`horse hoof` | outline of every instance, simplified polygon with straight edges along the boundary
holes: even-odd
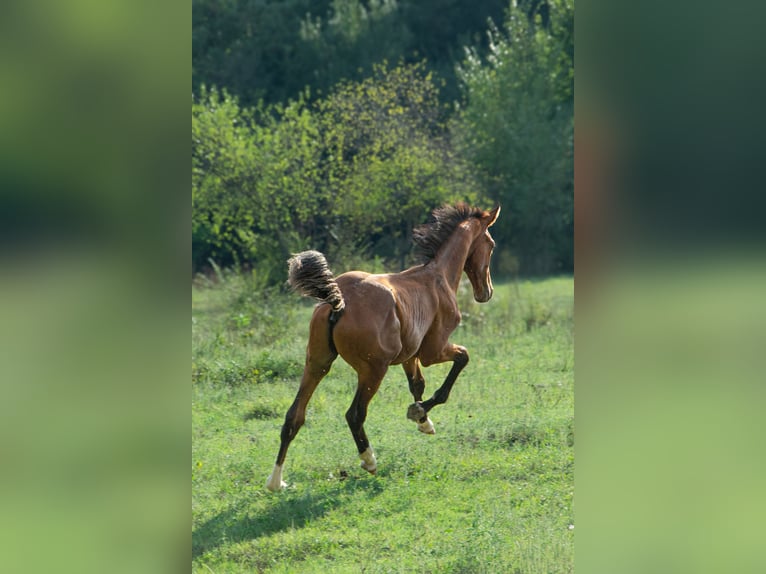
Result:
[[[420,403],[412,403],[408,408],[407,414],[407,418],[419,424],[427,415],[425,410]]]
[[[377,462],[371,447],[369,447],[362,453],[360,453],[360,457],[362,460],[361,464],[361,468],[374,475],[377,469]]]
[[[435,434],[435,429],[433,423],[430,418],[427,418],[425,422],[421,423],[418,423],[418,430],[424,434],[433,435]]]
[[[266,482],[266,488],[271,492],[277,492],[284,489],[288,486],[286,482],[280,480],[278,484],[270,479]]]
[[[276,492],[283,489],[287,487],[287,483],[282,480],[282,467],[279,465],[275,465],[274,470],[268,478],[265,486],[268,490],[272,492]]]

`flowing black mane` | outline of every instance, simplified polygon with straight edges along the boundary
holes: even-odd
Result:
[[[445,205],[433,211],[431,219],[426,223],[417,227],[413,231],[413,241],[415,245],[415,252],[421,261],[425,263],[434,259],[440,248],[451,235],[457,226],[464,221],[472,217],[480,217],[484,213],[481,209],[470,206],[462,202],[452,205]]]

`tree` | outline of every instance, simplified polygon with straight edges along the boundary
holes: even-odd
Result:
[[[467,102],[462,109],[456,127],[464,152],[474,162],[490,196],[504,207],[503,216],[492,230],[499,245],[506,245],[519,260],[522,272],[542,273],[573,269],[573,0],[548,0],[525,8],[513,3],[502,31],[490,23],[488,56],[484,59],[474,50],[469,50],[459,72]],[[546,26],[541,12],[546,15]]]
[[[427,59],[432,70],[437,71],[447,84],[442,88],[448,100],[458,96],[454,74],[454,63],[463,44],[480,44],[487,17],[501,18],[508,0],[192,0],[192,89],[197,94],[202,85],[224,87],[245,105],[254,105],[261,100],[271,104],[297,98],[308,86],[314,99],[326,94],[341,80],[359,81],[372,74],[372,66],[386,60],[413,63]]]

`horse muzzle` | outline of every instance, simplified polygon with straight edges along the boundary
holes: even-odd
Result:
[[[474,298],[477,302],[482,303],[488,302],[491,298],[493,294],[493,287],[489,287],[485,289],[480,293],[474,292]]]

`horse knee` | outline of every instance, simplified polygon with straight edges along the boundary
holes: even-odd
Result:
[[[460,367],[464,367],[468,364],[469,360],[469,355],[467,350],[463,347],[459,347],[453,361],[454,364]]]

